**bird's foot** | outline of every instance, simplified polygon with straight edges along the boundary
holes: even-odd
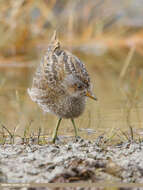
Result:
[[[75,136],[75,141],[77,142],[83,139],[79,136]]]
[[[58,136],[57,136],[53,138],[52,139],[52,143],[56,144],[55,143],[55,142],[60,140]]]

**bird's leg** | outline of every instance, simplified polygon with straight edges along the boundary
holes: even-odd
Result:
[[[56,128],[55,128],[53,133],[52,136],[52,142],[55,143],[57,136],[58,129],[60,125],[62,118],[59,118]]]
[[[75,124],[74,119],[71,119],[71,121],[74,127],[75,135],[77,138],[78,136],[77,128]]]

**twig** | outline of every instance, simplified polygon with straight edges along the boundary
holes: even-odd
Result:
[[[39,127],[38,130],[38,144],[40,144],[40,139],[41,131],[41,127]]]
[[[131,141],[135,140],[134,139],[133,129],[132,126],[129,126],[131,137]]]
[[[131,62],[131,60],[134,54],[136,47],[135,46],[131,46],[133,47],[131,48],[127,57],[124,65],[122,69],[120,74],[120,78],[123,78],[126,72],[128,67],[129,67],[129,65]]]
[[[6,130],[8,133],[10,137],[12,145],[14,142],[14,135],[2,124],[1,123],[2,128]]]

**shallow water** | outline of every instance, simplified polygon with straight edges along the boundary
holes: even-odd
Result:
[[[142,71],[142,67],[132,66],[130,67],[127,72],[124,80],[120,81],[120,72],[124,64],[119,60],[113,63],[113,58],[105,56],[100,56],[86,55],[75,52],[78,57],[85,62],[93,84],[93,91],[99,100],[94,102],[91,98],[87,100],[87,105],[84,114],[74,121],[79,129],[79,135],[85,138],[93,139],[98,136],[106,133],[109,137],[115,134],[115,136],[122,136],[122,131],[128,130],[131,125],[135,132],[142,132],[141,128],[143,121],[142,117],[143,109],[143,103],[141,98],[142,90],[143,92],[142,86],[138,85],[138,80]],[[32,102],[27,93],[27,88],[31,86],[32,75],[39,60],[34,60],[29,63],[16,63],[18,64],[9,63],[8,66],[4,63],[0,63],[0,122],[8,128],[12,133],[15,129],[15,134],[23,136],[25,129],[28,136],[31,133],[37,135],[39,126],[42,130],[42,134],[49,135],[52,133],[57,121],[57,117],[48,113],[44,114],[35,103]],[[63,120],[59,132],[60,135],[74,135],[73,128],[71,122],[67,120]],[[140,73],[137,73],[139,69]]]

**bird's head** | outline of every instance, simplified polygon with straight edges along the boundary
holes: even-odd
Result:
[[[96,96],[94,96],[91,90],[91,86],[90,83],[86,82],[81,80],[75,76],[74,77],[71,73],[71,75],[69,75],[66,77],[64,82],[66,89],[67,92],[70,96],[78,98],[81,97],[89,97],[95,100],[97,100]]]

